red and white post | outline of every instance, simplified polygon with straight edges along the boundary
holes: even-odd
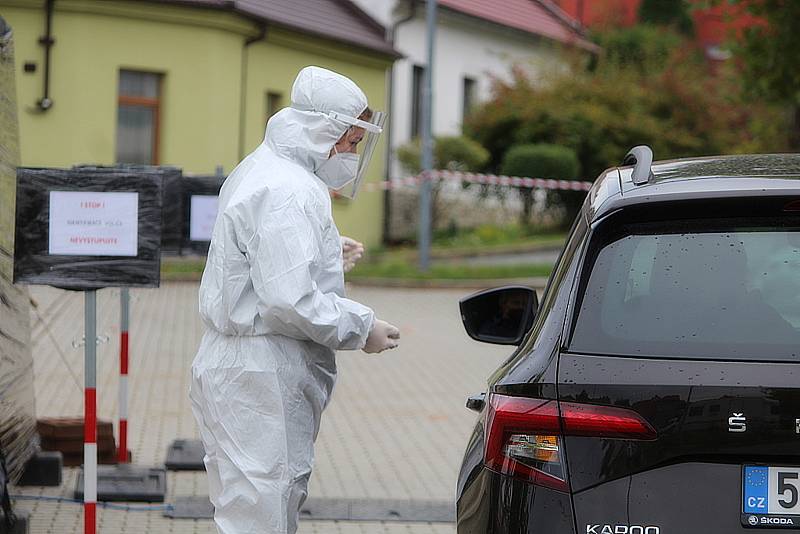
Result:
[[[130,296],[128,288],[122,288],[120,292],[121,326],[120,331],[120,367],[119,390],[119,442],[117,454],[117,462],[123,464],[128,462],[128,448],[127,444],[128,428],[128,374],[129,352],[129,328]]]
[[[85,290],[85,387],[84,430],[84,534],[96,534],[97,471],[97,433],[96,400],[96,352],[97,346],[96,323],[96,290]]]

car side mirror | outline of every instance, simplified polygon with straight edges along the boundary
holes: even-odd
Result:
[[[459,303],[462,321],[468,335],[475,340],[488,343],[506,345],[520,345],[526,334],[532,325],[538,309],[538,299],[536,293],[533,289],[522,286],[508,286],[482,291],[463,298]]]

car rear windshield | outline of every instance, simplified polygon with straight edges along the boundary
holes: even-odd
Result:
[[[782,224],[756,225],[742,221],[706,221],[675,228],[656,223],[628,226],[590,253],[592,264],[588,276],[584,275],[570,347],[571,352],[675,358],[734,359],[800,362],[800,228],[788,228]]]

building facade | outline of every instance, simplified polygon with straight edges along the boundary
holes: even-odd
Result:
[[[386,40],[384,28],[347,0],[264,0],[257,2],[210,0],[171,1],[117,0],[0,0],[0,12],[13,29],[16,43],[16,71],[22,165],[64,167],[83,163],[112,164],[117,162],[174,165],[189,173],[213,174],[218,167],[229,173],[239,160],[262,142],[267,118],[289,102],[290,86],[299,69],[310,64],[326,67],[353,78],[365,91],[373,108],[387,106],[386,73],[398,55]],[[383,205],[380,193],[362,194],[356,202],[335,201],[335,216],[342,232],[374,245],[379,242]],[[368,180],[383,179],[384,146],[378,146]]]
[[[464,119],[472,106],[490,96],[493,78],[509,79],[515,66],[525,69],[535,77],[538,70],[557,67],[563,59],[561,53],[564,46],[573,46],[594,51],[597,47],[586,40],[579,25],[552,3],[533,0],[438,0],[433,86],[433,110],[432,127],[434,135],[460,135]],[[403,57],[394,64],[392,80],[391,141],[393,150],[421,134],[422,87],[427,59],[425,4],[408,0],[354,0],[389,29],[389,38]],[[391,176],[400,176],[403,171],[394,161],[391,167]]]

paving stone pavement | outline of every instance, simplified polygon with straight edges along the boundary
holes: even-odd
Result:
[[[469,341],[460,324],[457,301],[467,290],[397,289],[352,287],[349,296],[373,307],[378,316],[401,327],[401,347],[395,351],[372,356],[357,352],[338,353],[339,378],[332,401],[323,418],[309,492],[313,497],[433,500],[452,500],[462,453],[475,416],[463,406],[467,396],[484,389],[487,376],[511,353],[509,349]],[[198,437],[188,399],[189,369],[203,330],[197,311],[197,284],[165,282],[160,289],[132,290],[129,445],[136,465],[163,465],[168,444],[175,439]],[[37,413],[40,417],[82,415],[83,350],[72,345],[80,343],[83,327],[83,294],[36,286],[30,293],[39,305],[32,317]],[[98,293],[98,334],[109,339],[98,346],[98,415],[114,421],[117,410],[119,291],[109,288]],[[166,519],[160,511],[100,510],[99,517],[100,533],[214,533],[211,521]],[[19,500],[18,508],[31,511],[33,533],[81,532],[81,506],[66,503]],[[300,533],[453,533],[453,524],[341,522],[302,521]],[[208,494],[204,473],[169,473],[167,497]],[[76,470],[67,468],[61,488],[14,488],[16,494],[71,497]]]

